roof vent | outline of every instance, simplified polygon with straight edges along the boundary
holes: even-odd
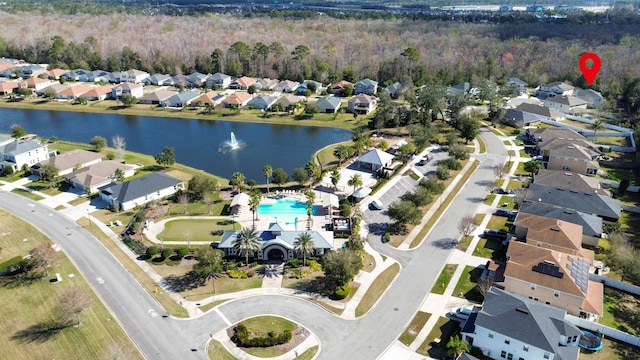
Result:
[[[565,172],[564,175],[568,176],[572,176],[572,173],[568,172]]]
[[[517,309],[516,307],[516,311],[524,314],[529,314],[529,311],[526,309],[518,307]]]
[[[549,229],[552,231],[554,231],[559,232],[560,230],[560,229],[553,227]]]

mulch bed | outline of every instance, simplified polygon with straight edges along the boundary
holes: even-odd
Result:
[[[292,350],[301,343],[306,340],[310,333],[303,327],[299,325],[292,333],[292,339],[288,342],[284,344],[277,345],[270,348],[277,349],[282,355]],[[229,336],[230,340],[234,334],[234,326],[232,326],[227,329],[227,335]],[[246,350],[252,348],[247,348],[237,347],[246,352]]]

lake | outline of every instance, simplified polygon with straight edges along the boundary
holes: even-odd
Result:
[[[89,143],[92,137],[98,135],[106,138],[110,146],[113,135],[119,135],[125,138],[128,150],[150,155],[154,155],[162,151],[164,146],[174,147],[177,162],[229,179],[234,172],[242,172],[248,180],[253,179],[260,183],[265,183],[262,167],[269,163],[274,169],[283,168],[291,175],[294,168],[303,167],[310,160],[316,151],[330,144],[349,140],[353,133],[344,129],[286,125],[252,123],[216,120],[203,120],[109,114],[101,114],[25,109],[0,108],[0,133],[10,133],[11,124],[19,124],[29,133],[34,133],[43,138],[56,137],[62,140]],[[230,139],[230,132],[234,132],[236,138],[245,145],[242,149],[225,152],[219,151],[224,142]]]

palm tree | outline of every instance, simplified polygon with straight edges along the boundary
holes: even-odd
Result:
[[[360,174],[354,174],[348,181],[348,185],[351,186],[353,186],[355,192],[357,188],[363,185],[362,179]]]
[[[342,161],[348,158],[349,153],[349,149],[346,145],[342,144],[337,146],[334,150],[333,154],[339,161],[339,167],[341,167]]]
[[[334,189],[334,190],[337,189],[337,184],[338,184],[341,177],[341,174],[339,170],[335,169],[331,172],[330,177],[332,185],[333,183]]]
[[[455,358],[457,358],[459,354],[468,351],[468,346],[467,342],[457,335],[453,336],[453,338],[452,336],[447,344],[447,353]]]
[[[603,128],[604,126],[604,124],[602,120],[598,119],[596,119],[592,125],[591,126],[591,127],[594,132],[594,137],[596,137],[597,131]]]
[[[198,262],[194,266],[194,272],[196,273],[197,277],[204,280],[212,279],[213,289],[213,294],[215,294],[215,280],[223,270],[222,261],[222,253],[221,251],[207,246],[196,250],[195,256]]]
[[[251,228],[242,228],[237,235],[236,239],[232,245],[237,254],[244,252],[245,256],[245,261],[248,266],[249,252],[259,251],[261,248],[260,238],[258,235],[257,231]]]
[[[256,213],[261,200],[262,194],[258,191],[260,190],[255,190],[257,191],[252,192],[250,196],[249,202],[248,204],[252,213],[252,228],[255,229],[255,227]]]
[[[313,191],[308,191],[304,193],[307,198],[306,207],[308,216],[308,220],[306,221],[310,222],[314,203],[316,195]]]
[[[268,164],[263,167],[263,172],[266,178],[267,189],[267,193],[269,193],[269,180],[272,175],[273,171],[273,170],[271,165]]]
[[[294,250],[299,253],[302,253],[303,257],[303,266],[306,266],[306,253],[311,253],[315,250],[315,245],[314,241],[312,237],[309,233],[305,232],[298,235],[295,240],[294,245]]]

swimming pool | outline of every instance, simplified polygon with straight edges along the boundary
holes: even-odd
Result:
[[[274,221],[276,220],[280,223],[291,224],[295,224],[297,218],[297,221],[303,221],[307,219],[307,207],[306,202],[295,199],[285,198],[265,201],[260,204],[257,211],[258,216],[263,215],[267,215],[272,217]],[[312,214],[316,215],[316,207],[315,204],[312,208]]]

